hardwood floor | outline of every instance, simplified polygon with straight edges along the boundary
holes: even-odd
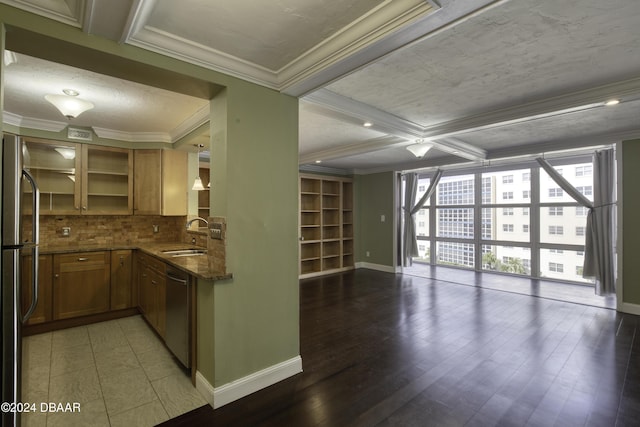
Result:
[[[305,372],[214,411],[205,407],[163,424],[167,426],[187,425],[240,426],[539,426],[637,426],[640,419],[640,344],[637,335],[640,317],[617,313],[613,310],[470,286],[463,286],[432,279],[360,269],[353,272],[301,281],[301,352]]]

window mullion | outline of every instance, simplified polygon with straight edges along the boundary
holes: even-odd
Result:
[[[540,167],[531,167],[531,192],[530,196],[531,206],[529,214],[530,226],[531,259],[531,278],[540,278],[540,259],[539,254],[540,250]]]

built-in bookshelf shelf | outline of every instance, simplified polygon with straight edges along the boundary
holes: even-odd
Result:
[[[300,229],[299,233],[300,243],[300,278],[309,277],[342,271],[354,268],[353,239],[353,183],[351,178],[336,177],[317,175],[301,174],[299,183],[300,189]]]

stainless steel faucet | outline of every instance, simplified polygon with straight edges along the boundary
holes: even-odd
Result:
[[[199,220],[203,222],[207,225],[208,225],[208,221],[206,219],[199,217],[197,217],[190,220],[186,223],[186,228],[188,231],[192,223]]]

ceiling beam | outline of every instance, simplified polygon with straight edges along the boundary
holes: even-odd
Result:
[[[318,159],[323,161],[377,151],[387,149],[396,146],[403,146],[408,144],[405,139],[392,136],[384,136],[386,137],[377,138],[352,144],[340,146],[336,148],[332,148],[299,155],[299,164],[315,163]]]
[[[453,0],[441,1],[427,0],[431,8],[422,10],[420,15],[408,19],[404,17],[404,25],[386,33],[387,34],[349,54],[335,57],[322,61],[316,59],[316,64],[300,71],[296,69],[302,57],[295,60],[286,68],[279,71],[280,82],[280,90],[284,93],[298,97],[304,96],[378,60],[399,50],[437,34],[444,29],[448,29],[463,22],[473,16],[508,0]]]
[[[623,81],[616,82],[501,109],[486,112],[424,127],[416,123],[409,121],[356,100],[348,98],[325,89],[319,90],[303,98],[304,101],[320,106],[319,113],[335,118],[352,118],[349,122],[368,121],[373,123],[371,129],[405,139],[404,145],[409,145],[419,138],[429,140],[440,150],[471,160],[480,160],[488,158],[488,152],[453,137],[474,131],[505,126],[597,108],[604,108],[607,100],[618,99],[622,102],[640,100],[640,77]],[[300,158],[327,159],[341,157],[340,153],[344,151],[352,155],[368,153],[368,142],[360,143],[306,154]],[[386,139],[378,139],[379,143],[372,146],[377,150],[385,149],[382,145]],[[394,139],[387,149],[400,144]],[[332,110],[340,115],[331,114]]]

